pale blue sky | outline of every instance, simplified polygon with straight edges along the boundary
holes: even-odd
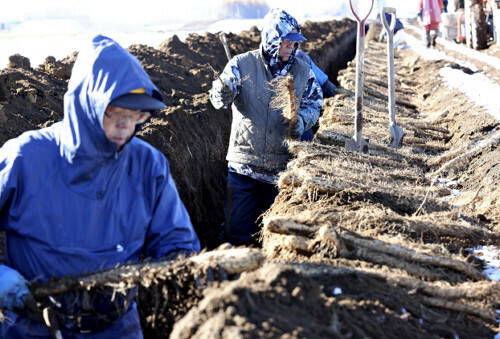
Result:
[[[91,20],[99,22],[142,22],[164,20],[195,20],[216,18],[218,8],[224,0],[151,0],[147,1],[127,0],[87,0],[83,1],[77,0],[23,0],[21,1],[5,1],[0,12],[0,19],[15,19],[20,20],[30,17],[39,17],[45,14],[79,14],[89,16]],[[320,15],[324,9],[340,8],[343,4],[349,4],[348,0],[318,0],[302,1],[280,0],[266,0],[267,4],[271,7],[281,7],[297,17],[308,15]],[[395,7],[403,14],[417,7],[417,1],[375,0],[375,6],[385,5]],[[369,4],[371,0],[351,0],[355,3]]]
[[[0,68],[7,64],[8,56],[18,53],[31,59],[32,65],[39,65],[49,54],[60,60],[78,49],[82,41],[86,41],[87,36],[97,33],[106,34],[125,46],[135,43],[140,43],[155,47],[168,36],[176,33],[182,40],[190,31],[182,28],[185,22],[207,20],[206,25],[196,26],[200,35],[204,32],[230,31],[237,34],[257,24],[255,20],[212,23],[217,17],[218,8],[224,0],[151,0],[147,1],[127,0],[21,0],[8,2],[4,0],[0,12],[0,23],[20,21],[27,19],[60,18],[80,16],[79,20],[31,20],[15,27],[11,32],[0,31]],[[350,15],[348,0],[311,0],[307,1],[279,0],[265,0],[270,8],[279,7],[289,12],[300,22],[307,20],[332,20],[331,15],[344,6],[346,15]],[[372,16],[376,15],[378,6],[393,6],[397,8],[399,18],[409,9],[416,15],[418,4],[417,0],[377,0]],[[352,0],[368,3],[371,0]]]

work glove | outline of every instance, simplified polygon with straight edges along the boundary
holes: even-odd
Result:
[[[212,86],[210,93],[210,99],[214,108],[218,109],[222,107],[227,108],[232,102],[234,97],[234,93],[231,85],[227,84],[224,86],[221,80],[218,79],[213,81]]]
[[[32,298],[25,279],[18,271],[9,267],[4,265],[0,265],[0,309],[7,309],[12,310],[15,308],[21,309],[25,307],[27,299],[30,297]]]
[[[323,94],[323,98],[329,98],[335,96],[335,90],[336,86],[331,82],[328,80],[321,86]]]
[[[304,131],[304,124],[303,119],[299,116],[298,116],[296,124],[291,128],[290,133],[290,137],[293,139],[299,139],[302,135]]]

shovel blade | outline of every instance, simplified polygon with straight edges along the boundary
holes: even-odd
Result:
[[[404,134],[404,132],[402,128],[395,124],[394,124],[390,126],[390,145],[394,147],[401,147]]]
[[[358,152],[362,153],[367,154],[369,149],[369,143],[367,139],[361,138],[358,140],[354,139],[356,138],[353,138],[346,140],[345,145],[346,150],[349,151]]]

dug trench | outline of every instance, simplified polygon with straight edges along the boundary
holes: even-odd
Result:
[[[225,160],[231,120],[230,110],[214,110],[207,96],[214,77],[209,65],[221,71],[228,60],[216,34],[190,35],[182,42],[176,37],[166,39],[157,49],[142,45],[130,46],[164,96],[168,107],[148,123],[139,136],[161,150],[169,160],[175,181],[205,250],[200,256],[165,264],[158,271],[147,264],[139,268],[138,280],[130,281],[132,267],[120,278],[91,276],[86,286],[110,285],[116,288],[130,282],[141,284],[138,302],[145,338],[258,337],[320,338],[325,337],[492,337],[499,329],[494,320],[494,310],[499,308],[499,285],[481,275],[481,263],[470,256],[467,248],[480,244],[498,244],[498,220],[497,193],[489,186],[480,191],[481,177],[493,183],[498,177],[494,160],[498,151],[494,142],[479,150],[472,159],[443,171],[450,178],[461,178],[456,185],[472,193],[458,212],[451,200],[449,187],[429,186],[438,168],[461,154],[467,155],[477,141],[485,140],[498,124],[460,94],[439,85],[438,72],[443,62],[430,63],[420,59],[409,51],[396,52],[398,122],[406,132],[402,148],[388,148],[385,46],[367,36],[365,106],[365,134],[370,140],[370,153],[365,155],[344,151],[344,143],[352,133],[354,90],[354,56],[356,25],[352,20],[304,23],[303,30],[308,40],[302,47],[341,89],[335,97],[325,101],[318,132],[313,143],[291,143],[290,148],[292,158],[279,183],[280,195],[265,216],[261,236],[262,250],[252,249],[237,256],[237,250],[220,247],[219,231],[222,220],[227,168]],[[76,53],[62,60],[48,59],[34,70],[23,57],[12,58],[11,67],[0,72],[0,144],[26,130],[43,127],[62,119],[63,96]],[[228,42],[233,55],[258,48],[261,32],[253,28],[237,35],[228,33]],[[80,284],[55,280],[54,284],[74,287]]]
[[[231,124],[231,113],[229,109],[215,110],[209,101],[208,92],[214,79],[212,68],[222,71],[228,60],[217,34],[208,33],[203,36],[191,33],[183,43],[176,36],[166,39],[157,49],[143,45],[131,45],[128,50],[139,59],[153,81],[163,93],[167,108],[152,118],[138,136],[152,144],[167,156],[181,197],[188,210],[203,247],[210,249],[220,245],[219,232],[223,218],[223,204],[226,187],[227,164],[225,160]],[[77,52],[57,62],[53,57],[47,57],[45,63],[36,68],[31,68],[29,60],[19,55],[11,56],[8,68],[0,72],[0,145],[27,130],[44,127],[61,120],[63,116],[63,97]],[[306,22],[303,29],[309,40],[303,44],[303,48],[330,77],[335,83],[337,74],[354,56],[355,33],[353,21],[344,20],[321,23]],[[260,47],[260,32],[254,27],[237,35],[231,33],[226,36],[233,56]]]

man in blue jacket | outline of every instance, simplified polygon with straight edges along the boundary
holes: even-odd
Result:
[[[134,135],[154,112],[165,107],[161,94],[136,58],[111,39],[98,35],[92,41],[90,48],[79,53],[64,99],[64,119],[48,128],[27,132],[5,143],[0,150],[0,228],[6,234],[6,265],[0,265],[0,306],[8,320],[0,324],[0,338],[50,338],[49,328],[25,316],[25,303],[30,297],[27,281],[45,282],[51,277],[78,276],[144,258],[172,257],[179,253],[191,253],[200,251],[200,244],[170,173],[168,161],[162,153]],[[116,299],[110,294],[97,295],[90,306],[73,295],[58,295],[52,299],[63,337],[80,338],[91,332],[92,338],[142,338],[138,313],[133,298],[137,289],[131,289],[126,295]]]
[[[321,87],[323,94],[323,98],[329,98],[335,96],[335,90],[336,86],[329,80],[328,75],[321,70],[312,60],[310,56],[302,50],[298,50],[296,54],[297,58],[302,60],[309,64],[317,80]]]
[[[393,34],[395,34],[401,30],[405,28],[402,22],[397,18],[396,17],[396,22],[394,27]],[[383,43],[386,39],[386,35],[387,35],[386,31],[382,25],[378,41]],[[391,25],[392,15],[389,13],[385,13],[386,20],[388,25],[390,26]],[[378,20],[381,24],[382,22],[382,18],[380,17],[380,13],[378,13],[377,16],[377,22]]]
[[[263,20],[262,39],[259,49],[236,56],[229,61],[221,75],[224,84],[218,80],[214,81],[209,98],[216,109],[231,105],[233,117],[227,158],[228,162],[228,188],[225,207],[226,219],[222,226],[224,239],[236,245],[256,243],[252,236],[255,232],[257,219],[273,202],[278,192],[276,187],[277,175],[285,168],[289,158],[288,150],[285,141],[285,125],[281,110],[277,110],[269,106],[274,93],[270,83],[273,79],[291,74],[294,78],[294,87],[299,109],[297,123],[291,131],[291,137],[298,140],[304,131],[312,127],[317,121],[322,103],[322,92],[311,68],[307,63],[295,57],[300,42],[306,40],[301,34],[300,27],[295,19],[285,11],[278,9],[272,9]]]

